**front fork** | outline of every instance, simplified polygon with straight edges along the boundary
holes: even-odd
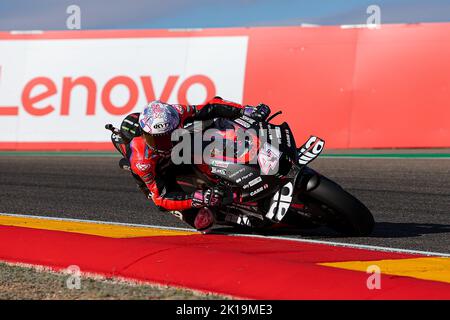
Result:
[[[314,170],[306,166],[304,166],[299,173],[298,178],[297,176],[296,189],[297,193],[301,193],[308,192],[314,189],[319,185],[320,181],[320,174]]]

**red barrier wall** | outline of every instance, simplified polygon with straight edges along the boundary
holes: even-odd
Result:
[[[255,29],[250,32],[250,39],[248,57],[244,101],[254,103],[263,101],[273,107],[274,111],[281,109],[284,114],[281,118],[289,122],[298,138],[306,139],[311,134],[319,135],[326,140],[327,147],[347,147],[349,140],[350,116],[352,108],[352,79],[355,57],[355,50],[356,30],[342,30],[337,27],[315,28],[297,28]]]
[[[375,148],[450,147],[450,59],[450,42],[446,41],[450,34],[450,24],[419,24],[415,25],[384,25],[379,29],[356,28],[344,29],[339,27],[254,29],[250,31],[250,39],[245,92],[245,101],[264,101],[273,106],[280,106],[286,114],[284,118],[292,124],[295,132],[304,137],[312,133],[323,137],[330,148]]]
[[[142,30],[134,31],[78,31],[48,32],[32,35],[13,35],[9,33],[0,33],[0,40],[140,38],[170,37],[248,36],[247,56],[243,94],[243,103],[253,104],[264,102],[272,106],[274,111],[281,109],[285,114],[279,118],[290,123],[298,140],[306,139],[311,133],[326,139],[327,148],[375,148],[450,147],[450,60],[449,23],[406,25],[382,25],[380,29],[329,27],[300,27],[209,29],[197,31]],[[15,145],[19,149],[26,149],[35,144],[42,147],[42,142],[0,142],[0,147]],[[77,141],[67,141],[67,148],[64,141],[57,141],[58,149],[72,149]],[[83,142],[83,148],[94,149],[103,141],[95,141],[93,145]]]
[[[356,63],[354,73],[353,100],[349,147],[450,147],[450,42],[445,40],[450,36],[450,24],[431,25],[387,26],[376,32],[369,30],[358,30]]]

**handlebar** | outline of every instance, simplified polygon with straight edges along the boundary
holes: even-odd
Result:
[[[120,130],[117,128],[116,128],[111,124],[106,124],[105,127],[105,129],[109,130],[114,133],[116,134],[120,134]]]
[[[282,114],[282,111],[279,111],[273,114],[268,118],[264,121],[268,123],[272,120],[272,119],[281,114]]]

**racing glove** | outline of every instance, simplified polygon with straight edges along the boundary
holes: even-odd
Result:
[[[262,103],[255,107],[250,106],[246,106],[243,110],[243,115],[245,115],[255,120],[259,121],[263,121],[267,119],[271,112],[270,107]]]
[[[195,191],[193,196],[192,203],[192,207],[196,208],[209,207],[217,207],[231,203],[233,200],[233,194],[230,192],[226,192],[218,188],[209,188],[205,190],[199,190]]]

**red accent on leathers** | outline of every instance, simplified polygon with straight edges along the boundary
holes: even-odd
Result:
[[[167,165],[170,159],[162,157],[147,146],[142,136],[134,138],[130,143],[131,154],[129,159],[131,166],[131,170],[142,179],[151,193],[152,199],[156,205],[167,210],[186,210],[192,208],[192,195],[188,194],[181,194],[177,189],[176,193],[166,189],[168,185],[164,178],[165,174],[169,170],[171,165]],[[235,109],[243,109],[242,105],[218,98],[214,98],[204,105],[191,106],[181,105],[174,105],[180,116],[180,127],[183,127],[188,119],[194,120],[202,109],[206,108],[201,116],[203,120],[208,117],[208,113],[212,110],[222,109],[223,114],[229,113],[230,117],[236,114]]]
[[[192,200],[188,198],[181,200],[171,198],[161,194],[164,181],[159,182],[158,179],[163,179],[165,169],[160,168],[161,166],[161,157],[158,155],[153,153],[152,150],[147,147],[145,141],[142,136],[133,139],[130,144],[131,152],[130,162],[132,171],[140,177],[151,193],[152,199],[156,206],[169,210],[185,210],[192,207]]]

